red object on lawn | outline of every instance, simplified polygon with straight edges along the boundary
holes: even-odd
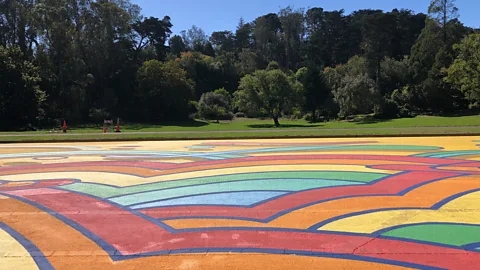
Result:
[[[116,132],[119,133],[121,132],[120,127],[120,121],[118,117],[117,119]]]
[[[67,133],[67,127],[66,120],[64,120],[63,127],[63,133]]]

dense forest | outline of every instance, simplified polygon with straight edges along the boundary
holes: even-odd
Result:
[[[213,32],[210,37],[196,25],[176,36],[171,31],[175,18],[166,17],[160,18],[142,16],[141,8],[127,0],[0,0],[0,129],[7,130],[36,126],[58,125],[64,118],[71,123],[99,123],[110,117],[136,122],[156,123],[187,120],[193,118],[224,120],[236,117],[270,117],[278,126],[280,117],[306,118],[311,121],[345,118],[359,114],[372,114],[380,118],[410,117],[419,114],[441,114],[472,109],[480,106],[480,31],[462,25],[454,0],[432,0],[428,14],[417,14],[409,10],[359,10],[347,15],[343,10],[327,11],[319,7],[306,9],[283,8],[277,13],[266,14],[250,22],[240,19],[236,29]]]

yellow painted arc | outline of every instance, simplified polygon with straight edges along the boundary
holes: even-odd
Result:
[[[425,151],[393,151],[381,150],[375,151],[357,150],[353,151],[341,150],[333,151],[329,150],[327,151],[314,150],[310,151],[298,151],[284,152],[278,151],[280,152],[262,153],[252,153],[248,156],[262,156],[295,155],[335,155],[344,154],[348,151],[348,154],[359,155],[379,155],[400,156],[404,156],[425,153]],[[376,163],[372,159],[372,164]]]
[[[240,173],[271,172],[286,171],[348,171],[359,172],[378,173],[393,174],[398,172],[396,171],[371,169],[360,165],[331,165],[320,164],[316,165],[289,165],[267,166],[255,166],[232,168],[205,170],[165,175],[147,178],[130,175],[112,173],[98,172],[79,172],[77,171],[67,172],[37,173],[0,176],[0,180],[15,181],[28,181],[36,179],[68,179],[70,178],[79,179],[83,182],[97,183],[114,185],[123,187],[126,186],[165,181],[178,180],[189,178],[203,177],[225,175]]]
[[[20,243],[4,230],[0,229],[0,270],[23,269],[21,270],[39,269],[35,262],[28,252]]]
[[[446,204],[442,207],[441,206],[441,210],[480,210],[480,191],[471,193],[468,194],[460,197]],[[480,219],[480,213],[478,216]]]
[[[358,233],[372,233],[385,228],[401,225],[430,222],[460,223],[471,224],[480,224],[480,215],[478,211],[480,210],[480,192],[475,192],[461,197],[445,205],[440,210],[393,210],[377,212],[356,216],[346,218],[326,224],[318,230],[338,231]]]

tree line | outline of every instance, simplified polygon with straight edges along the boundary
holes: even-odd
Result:
[[[172,35],[172,18],[143,17],[139,6],[125,0],[0,0],[0,129],[14,129],[34,125],[57,125],[65,118],[71,123],[101,123],[105,118],[118,117],[129,121],[150,123],[186,120],[190,117],[218,120],[231,119],[235,116],[271,117],[277,126],[282,116],[305,117],[312,121],[344,118],[358,114],[373,114],[377,117],[391,118],[412,116],[422,113],[440,114],[479,107],[480,98],[480,32],[462,24],[453,0],[432,0],[428,15],[407,10],[359,10],[347,15],[343,10],[327,11],[319,7],[306,10],[289,7],[261,16],[250,22],[240,19],[236,30],[217,31],[208,35],[196,25],[178,35]]]

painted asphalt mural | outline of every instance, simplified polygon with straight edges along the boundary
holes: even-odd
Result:
[[[0,269],[327,269],[331,268],[360,269],[478,269],[480,262],[480,143],[477,137],[456,137],[452,138],[393,138],[217,141],[0,145]]]

